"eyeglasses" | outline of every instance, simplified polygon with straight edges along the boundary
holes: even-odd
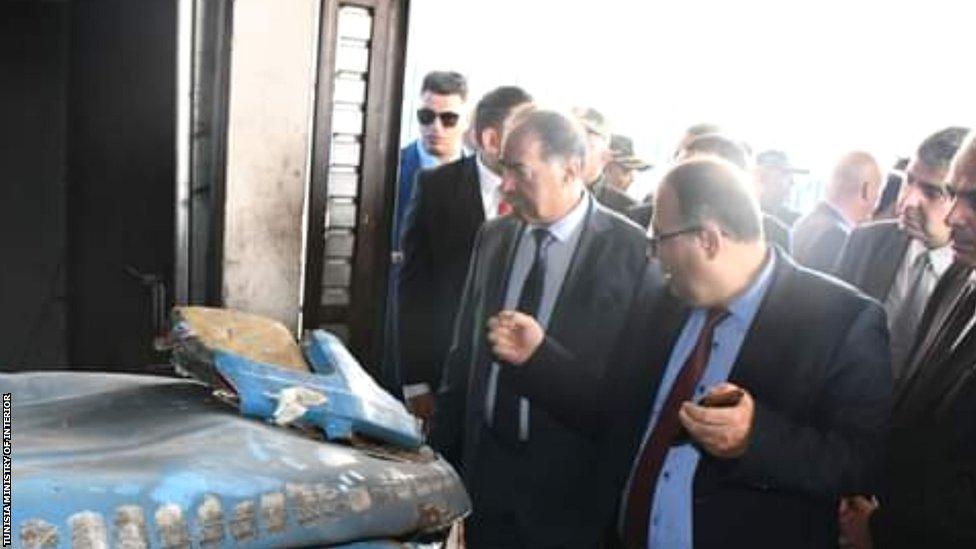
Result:
[[[656,234],[648,239],[647,253],[648,257],[656,257],[658,254],[660,245],[665,241],[681,235],[700,231],[702,228],[699,224],[667,232]]]
[[[443,127],[450,128],[456,126],[460,118],[460,114],[455,112],[449,111],[437,112],[428,108],[422,108],[417,110],[417,118],[419,123],[424,126],[431,125],[437,117],[439,118]]]

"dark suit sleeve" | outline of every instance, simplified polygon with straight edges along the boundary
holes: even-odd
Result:
[[[483,290],[478,284],[477,267],[481,253],[484,225],[477,233],[462,296],[461,304],[455,319],[452,341],[444,365],[444,371],[437,394],[436,406],[431,435],[431,445],[443,454],[453,464],[457,466],[461,463],[466,403],[470,370],[473,361],[475,328],[479,324],[474,316],[479,313],[476,305]]]
[[[399,336],[401,379],[404,384],[431,383],[436,379],[441,357],[432,357],[430,351],[436,336],[433,332],[436,298],[432,295],[434,274],[430,227],[428,222],[431,198],[427,172],[418,172],[409,204],[406,210],[401,245],[405,254],[399,280]],[[437,387],[431,386],[432,392]]]
[[[742,457],[720,463],[730,478],[760,487],[801,492],[826,498],[842,494],[873,494],[879,491],[878,478],[882,463],[892,395],[888,338],[883,310],[875,303],[865,305],[849,326],[839,327],[845,335],[828,368],[823,394],[815,397],[820,403],[813,417],[801,423],[757,401],[749,446]]]
[[[798,262],[812,269],[831,274],[847,239],[847,233],[839,227],[829,227],[820,234],[815,241],[811,243],[804,249],[798,247],[795,251],[795,256]]]

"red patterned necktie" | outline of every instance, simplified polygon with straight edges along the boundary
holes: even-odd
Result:
[[[508,214],[512,211],[512,207],[510,203],[509,203],[503,199],[501,199],[498,204],[497,211],[497,215],[500,217]]]
[[[659,474],[672,442],[681,429],[678,413],[681,404],[691,398],[709,360],[715,327],[729,314],[724,309],[710,309],[707,314],[706,320],[695,345],[674,382],[658,417],[657,421],[638,458],[626,500],[625,517],[623,525],[624,545],[629,548],[646,548],[647,544],[649,514]]]

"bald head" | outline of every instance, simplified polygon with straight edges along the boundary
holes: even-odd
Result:
[[[758,240],[762,237],[759,205],[744,172],[731,163],[716,157],[701,156],[678,164],[667,173],[661,183],[661,189],[666,188],[673,192],[682,220],[688,224],[699,224],[705,221],[714,222],[734,240],[750,242]]]
[[[830,203],[845,213],[848,219],[856,223],[867,219],[873,211],[877,200],[883,175],[877,162],[871,154],[863,151],[855,151],[844,154],[833,168],[827,189],[827,198]]]

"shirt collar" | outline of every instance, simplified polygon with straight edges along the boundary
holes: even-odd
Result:
[[[929,257],[930,263],[937,277],[941,277],[952,263],[953,259],[952,251],[950,246],[944,246],[934,249],[929,249],[920,241],[913,238],[910,242],[907,255],[910,262],[909,264],[913,264],[918,257],[924,253],[928,253]]]
[[[481,193],[486,194],[494,192],[500,189],[501,177],[488,168],[482,161],[481,156],[475,155]]]
[[[420,167],[426,169],[436,167],[447,162],[442,162],[439,158],[428,153],[424,147],[421,139],[417,139],[415,142],[420,161]],[[453,161],[458,160],[461,156],[461,150],[459,149],[448,161]]]
[[[530,225],[526,228],[529,230],[540,227],[545,227],[555,239],[564,242],[570,238],[576,230],[582,223],[589,209],[592,198],[589,193],[584,191],[582,194],[582,199],[565,215],[560,219],[548,225]]]
[[[772,248],[768,248],[764,263],[758,275],[746,289],[745,291],[731,301],[728,307],[729,314],[747,325],[751,322],[771,282],[777,258],[775,252]]]

